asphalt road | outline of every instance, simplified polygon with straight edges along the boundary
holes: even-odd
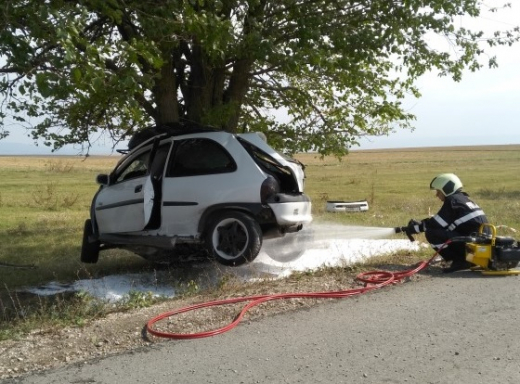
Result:
[[[520,383],[520,277],[484,277],[474,272],[462,272],[446,276],[428,276],[419,280],[352,298],[329,301],[311,309],[280,315],[241,325],[228,333],[210,338],[188,341],[169,341],[135,352],[37,374],[4,382],[23,383],[75,383],[113,384],[118,383],[330,383],[486,383]]]

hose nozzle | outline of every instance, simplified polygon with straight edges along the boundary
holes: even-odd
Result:
[[[394,230],[396,234],[400,233],[405,232],[406,228],[407,227],[395,227]]]
[[[404,226],[402,227],[395,227],[394,230],[396,234],[401,233],[405,233],[408,237],[411,242],[414,242],[415,240],[413,236],[409,233],[407,229],[409,227]]]

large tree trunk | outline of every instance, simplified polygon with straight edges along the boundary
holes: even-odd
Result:
[[[229,86],[224,97],[224,103],[229,105],[229,116],[225,125],[224,129],[230,132],[236,133],[238,128],[238,124],[243,103],[249,87],[250,74],[254,61],[249,52],[248,48],[248,44],[245,44],[240,53],[240,57],[234,62],[232,75],[229,82]],[[262,0],[249,7],[247,16],[244,21],[244,42],[248,40],[248,36],[252,29],[250,21],[263,19],[266,4],[266,0]]]
[[[198,45],[194,45],[191,53],[190,64],[191,73],[190,73],[188,82],[187,93],[185,96],[186,116],[189,122],[196,123],[201,123],[205,111],[208,106],[209,95],[208,92],[208,78],[209,76],[206,57],[202,48]]]
[[[170,59],[161,69],[160,74],[162,75],[156,81],[154,89],[154,94],[157,106],[156,123],[158,125],[177,122],[179,121],[179,108],[178,106],[176,80],[172,60]]]
[[[210,93],[211,97],[210,104],[211,102],[211,107],[218,107],[222,106],[223,102],[224,92],[225,87],[226,75],[224,65],[219,68],[215,68],[212,73],[211,82],[211,89]]]
[[[240,59],[234,64],[232,76],[231,75],[229,86],[224,97],[224,103],[230,105],[230,114],[223,128],[229,132],[236,133],[242,105],[249,86],[249,74],[253,63],[253,59]]]

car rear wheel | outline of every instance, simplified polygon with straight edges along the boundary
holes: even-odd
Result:
[[[205,242],[209,252],[220,264],[231,266],[238,266],[250,262],[255,259],[260,251],[262,244],[262,231],[257,221],[247,214],[237,211],[223,212],[216,215],[209,221],[205,237]]]
[[[93,236],[93,229],[91,220],[87,219],[84,225],[83,238],[80,258],[83,263],[87,263],[92,264],[97,263],[99,256],[100,247],[100,243],[98,240],[92,241],[91,237]]]

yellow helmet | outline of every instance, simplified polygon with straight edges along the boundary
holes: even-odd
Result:
[[[461,189],[463,185],[461,181],[455,174],[451,173],[438,174],[431,182],[430,185],[430,190],[440,190],[445,196],[449,196]]]

